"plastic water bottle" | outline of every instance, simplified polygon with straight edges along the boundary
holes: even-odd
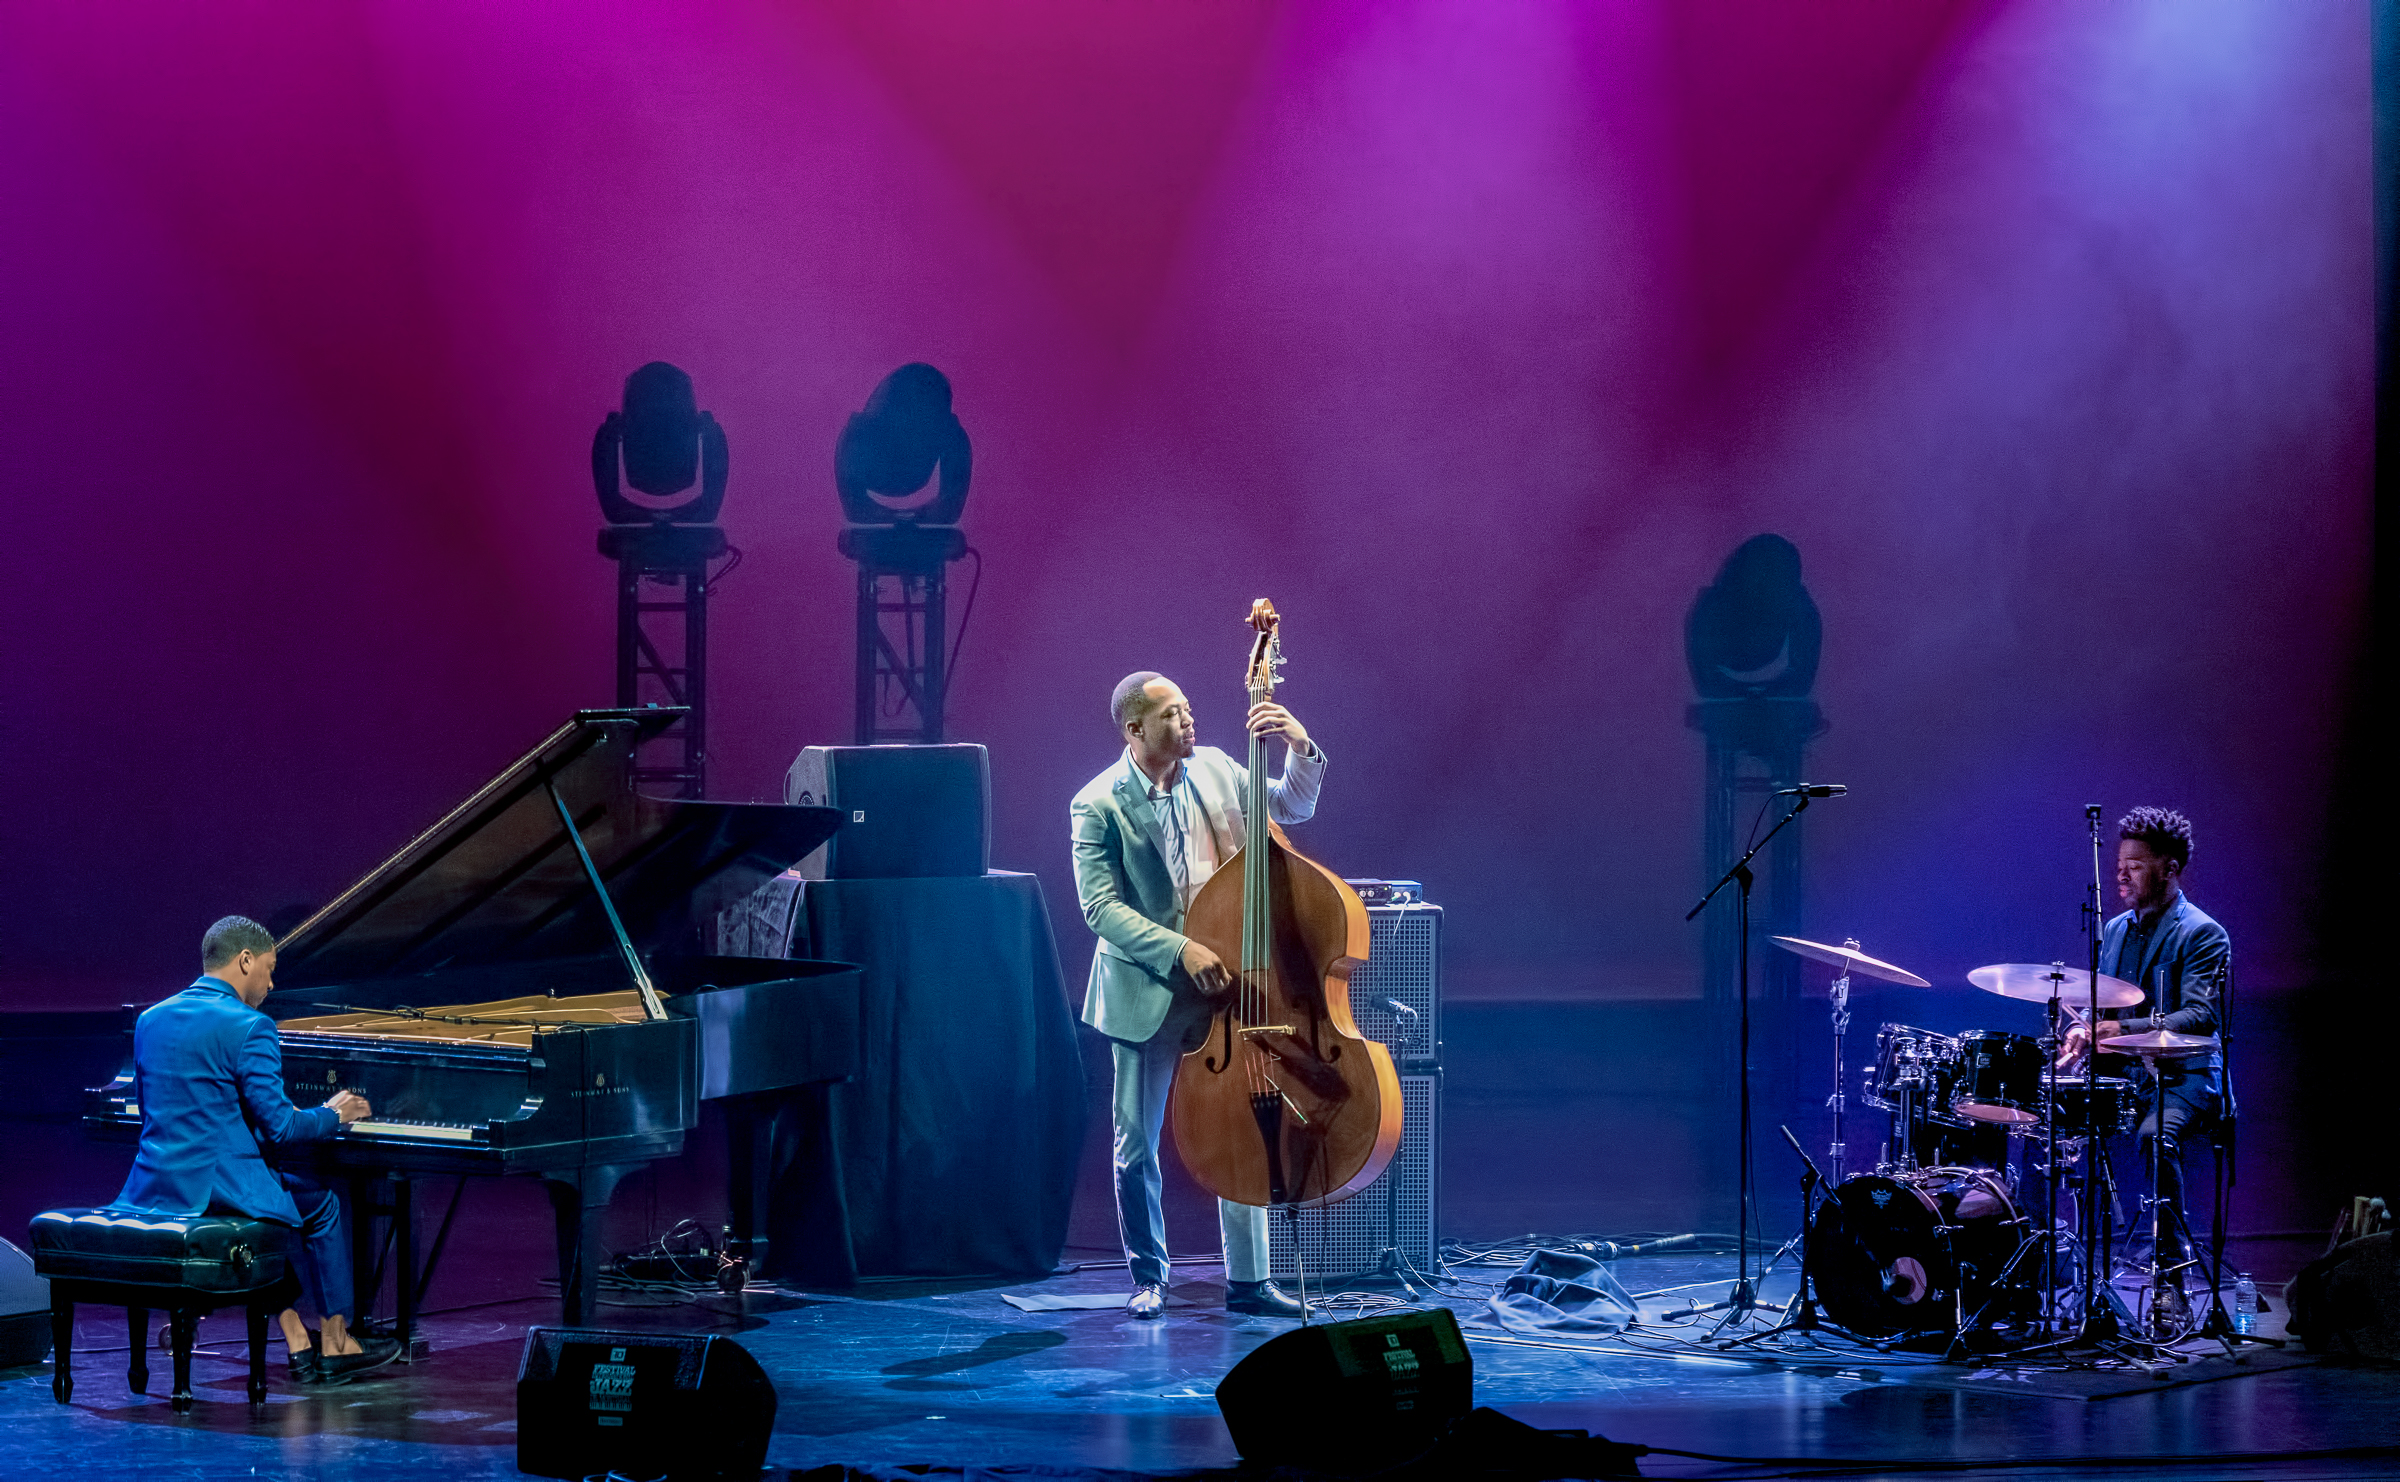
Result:
[[[2234,1293],[2234,1311],[2233,1322],[2237,1334],[2250,1334],[2255,1331],[2258,1308],[2258,1288],[2249,1273],[2238,1273]]]

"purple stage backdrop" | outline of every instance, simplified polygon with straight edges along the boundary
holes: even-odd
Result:
[[[14,599],[1,758],[0,991],[13,1006],[109,1003],[183,982],[209,919],[324,898],[574,708],[611,702],[612,569],[595,555],[587,447],[629,370],[653,358],[684,366],[732,439],[725,526],[747,557],[714,602],[712,792],[770,798],[799,746],[848,740],[853,569],[836,552],[832,438],[885,372],[919,358],[949,373],[978,455],[966,525],[988,568],[952,691],[952,735],[991,746],[998,864],[1041,873],[1071,966],[1087,951],[1068,876],[1065,800],[1116,753],[1104,700],[1125,671],[1162,668],[1194,694],[1205,742],[1233,742],[1248,601],[1270,594],[1288,618],[1289,700],[1334,757],[1323,814],[1299,842],[1344,874],[1417,877],[1450,910],[1451,990],[1464,999],[1699,1001],[1701,757],[1681,643],[1684,612],[1735,544],[1765,530],[1796,542],[1825,627],[1814,772],[1854,791],[1810,814],[1808,934],[1863,941],[1949,986],[1977,962],[2077,956],[2083,803],[2177,805],[2199,820],[2191,892],[2231,928],[2252,998],[2301,993],[2321,976],[2310,924],[2348,674],[2365,612],[2373,382],[2367,5],[2226,0],[734,0],[510,5],[92,2],[0,8],[0,314]]]

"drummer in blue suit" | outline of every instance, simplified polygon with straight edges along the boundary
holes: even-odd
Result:
[[[325,1138],[371,1112],[367,1100],[349,1090],[338,1091],[321,1106],[298,1109],[286,1095],[277,1028],[258,1007],[272,989],[277,945],[265,928],[245,917],[229,916],[209,927],[202,944],[202,975],[192,986],[140,1014],[134,1033],[135,1078],[144,1123],[133,1169],[112,1209],[181,1216],[226,1212],[294,1227],[303,1237],[297,1265],[305,1300],[322,1315],[321,1343],[315,1343],[296,1309],[279,1315],[296,1381],[341,1382],[396,1357],[394,1339],[361,1340],[348,1331],[355,1301],[338,1197],[313,1178],[269,1169],[263,1149]]]

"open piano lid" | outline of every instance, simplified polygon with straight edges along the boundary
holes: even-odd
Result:
[[[705,912],[748,895],[831,837],[843,816],[831,808],[670,800],[635,794],[629,783],[632,751],[684,716],[681,708],[583,711],[278,943],[278,985],[296,988],[499,963],[600,954],[614,950],[608,924],[549,795],[551,785],[565,802],[635,946],[648,954],[693,918],[684,908],[696,898]]]

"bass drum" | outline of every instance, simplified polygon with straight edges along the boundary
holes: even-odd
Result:
[[[1841,1327],[1866,1338],[1955,1330],[1962,1312],[1970,1319],[1990,1300],[1997,1277],[2017,1248],[2024,1223],[2001,1176],[1987,1169],[1933,1168],[1891,1176],[1861,1175],[1846,1180],[1819,1210],[1808,1232],[1808,1253],[1817,1295],[1828,1316]],[[2003,1304],[1990,1317],[2021,1316]]]

